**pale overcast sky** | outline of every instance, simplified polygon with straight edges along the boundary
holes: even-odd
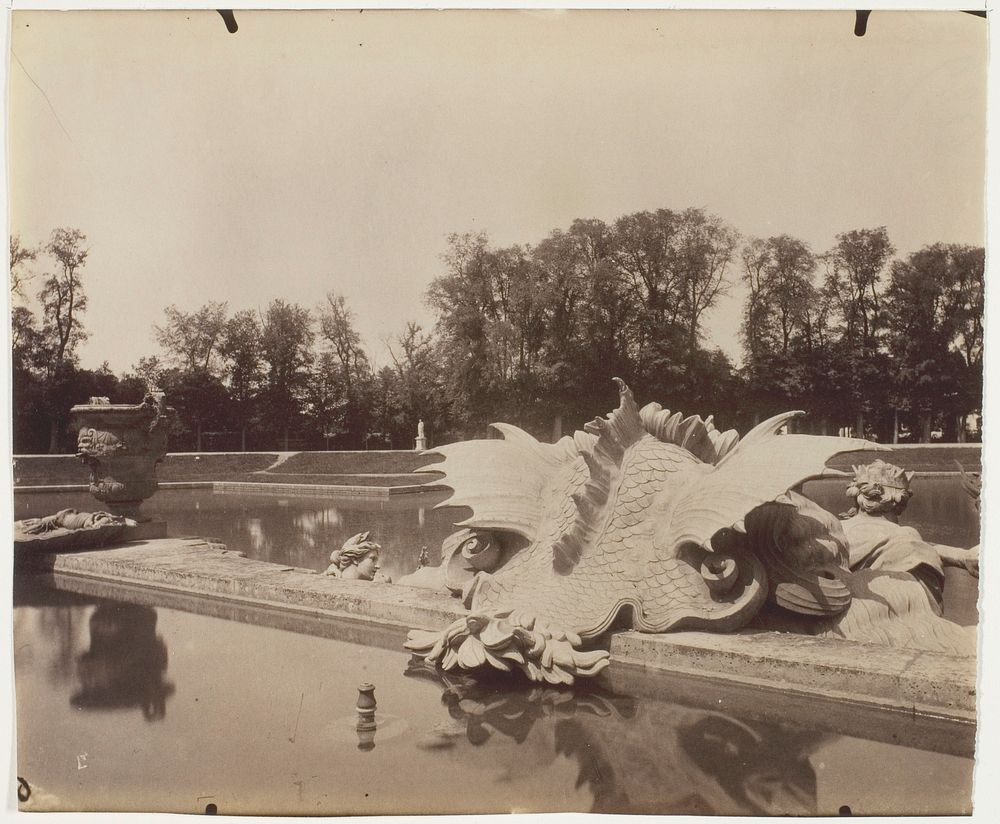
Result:
[[[77,227],[88,235],[91,252],[84,274],[90,304],[84,319],[92,337],[80,350],[82,364],[123,370],[156,349],[150,330],[168,303],[190,310],[209,300],[227,300],[231,309],[262,308],[275,296],[313,308],[331,288],[346,295],[370,352],[385,363],[381,340],[400,331],[407,320],[433,321],[421,296],[437,273],[447,233],[485,230],[497,244],[534,243],[578,217],[613,218],[642,209],[703,207],[731,222],[744,236],[797,235],[822,252],[841,230],[886,225],[901,254],[936,241],[983,244],[986,21],[959,12],[874,12],[864,38],[854,37],[852,11],[820,12],[235,12],[240,31],[230,35],[214,10],[183,12],[15,12],[12,27],[10,170],[12,230],[31,245],[44,241],[54,227]],[[739,290],[714,313],[708,339],[736,356]]]

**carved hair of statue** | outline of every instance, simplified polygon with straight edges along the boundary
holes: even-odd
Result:
[[[345,542],[341,548],[333,551],[330,556],[330,565],[326,574],[334,574],[341,573],[351,567],[360,565],[369,555],[374,554],[376,562],[381,549],[380,545],[369,539],[370,532],[363,532],[353,536]]]
[[[854,478],[845,493],[856,504],[840,518],[849,518],[861,512],[874,516],[902,514],[912,493],[909,485],[915,473],[885,462],[879,459],[868,465],[854,466]]]

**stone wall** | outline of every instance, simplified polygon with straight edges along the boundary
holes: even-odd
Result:
[[[162,481],[254,481],[278,483],[338,484],[393,486],[425,483],[441,476],[413,474],[414,469],[440,460],[440,456],[424,456],[413,450],[389,451],[300,452],[289,455],[284,461],[278,453],[169,453],[158,469],[158,479]],[[830,466],[843,470],[881,458],[917,472],[957,472],[956,460],[966,471],[981,472],[981,444],[949,444],[945,445],[910,445],[893,447],[893,452],[860,452],[841,455],[830,462]],[[14,486],[40,486],[89,483],[89,472],[78,459],[70,455],[28,455],[14,457]]]

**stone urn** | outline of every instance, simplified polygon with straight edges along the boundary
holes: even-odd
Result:
[[[90,403],[71,407],[71,422],[78,430],[77,455],[89,468],[91,475],[90,492],[114,514],[127,516],[136,520],[146,520],[139,515],[140,504],[157,490],[156,466],[166,454],[168,429],[177,412],[167,406],[163,393],[155,392],[147,395],[140,405],[108,404],[105,399],[92,398]]]

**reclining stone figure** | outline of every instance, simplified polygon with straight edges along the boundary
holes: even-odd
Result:
[[[852,570],[867,569],[910,573],[925,587],[935,607],[940,610],[943,594],[945,565],[963,567],[978,577],[979,547],[968,549],[926,542],[915,528],[900,525],[898,521],[912,494],[910,487],[914,473],[877,459],[871,464],[853,467],[854,479],[845,492],[855,505],[841,516],[843,528],[849,543],[849,565]]]

